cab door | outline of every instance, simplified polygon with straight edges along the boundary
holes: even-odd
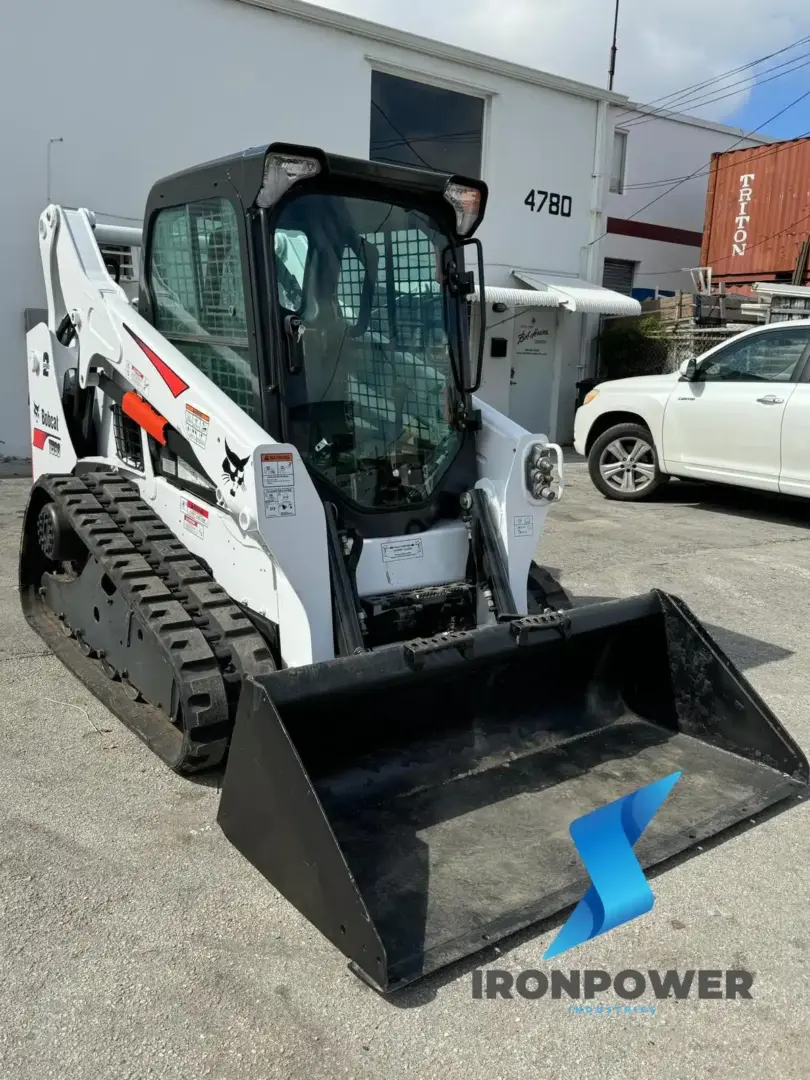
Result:
[[[783,418],[802,374],[810,340],[810,327],[778,327],[770,327],[736,338],[698,362],[697,373],[692,381],[680,380],[671,395],[665,412],[663,437],[665,469],[673,474],[778,491],[781,467]]]

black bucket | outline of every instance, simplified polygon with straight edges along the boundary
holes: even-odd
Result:
[[[683,775],[635,848],[642,866],[653,866],[773,804],[808,791],[808,763],[801,750],[680,600],[656,591],[638,598],[573,609],[558,625],[533,620],[477,630],[442,649],[397,647],[251,680],[243,692],[224,782],[218,821],[230,840],[276,888],[352,961],[356,972],[382,992],[393,990],[577,902],[590,884],[567,830],[574,819],[680,769]]]

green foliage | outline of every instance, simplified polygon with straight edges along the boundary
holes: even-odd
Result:
[[[617,379],[632,376],[663,373],[669,370],[667,344],[660,336],[661,324],[657,318],[648,316],[634,319],[617,319],[608,321],[600,337],[600,370],[605,379]]]

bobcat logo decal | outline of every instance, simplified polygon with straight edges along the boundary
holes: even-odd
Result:
[[[226,440],[225,445],[226,456],[222,464],[223,472],[222,479],[231,496],[235,497],[237,488],[245,488],[244,471],[251,455],[241,458],[230,449]]]

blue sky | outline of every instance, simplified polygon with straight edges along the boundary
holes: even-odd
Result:
[[[757,127],[803,93],[808,93],[808,97],[790,109],[785,114],[763,128],[763,133],[778,138],[793,138],[810,133],[810,66],[754,88],[747,101],[730,115],[724,118],[726,122],[749,131]]]

